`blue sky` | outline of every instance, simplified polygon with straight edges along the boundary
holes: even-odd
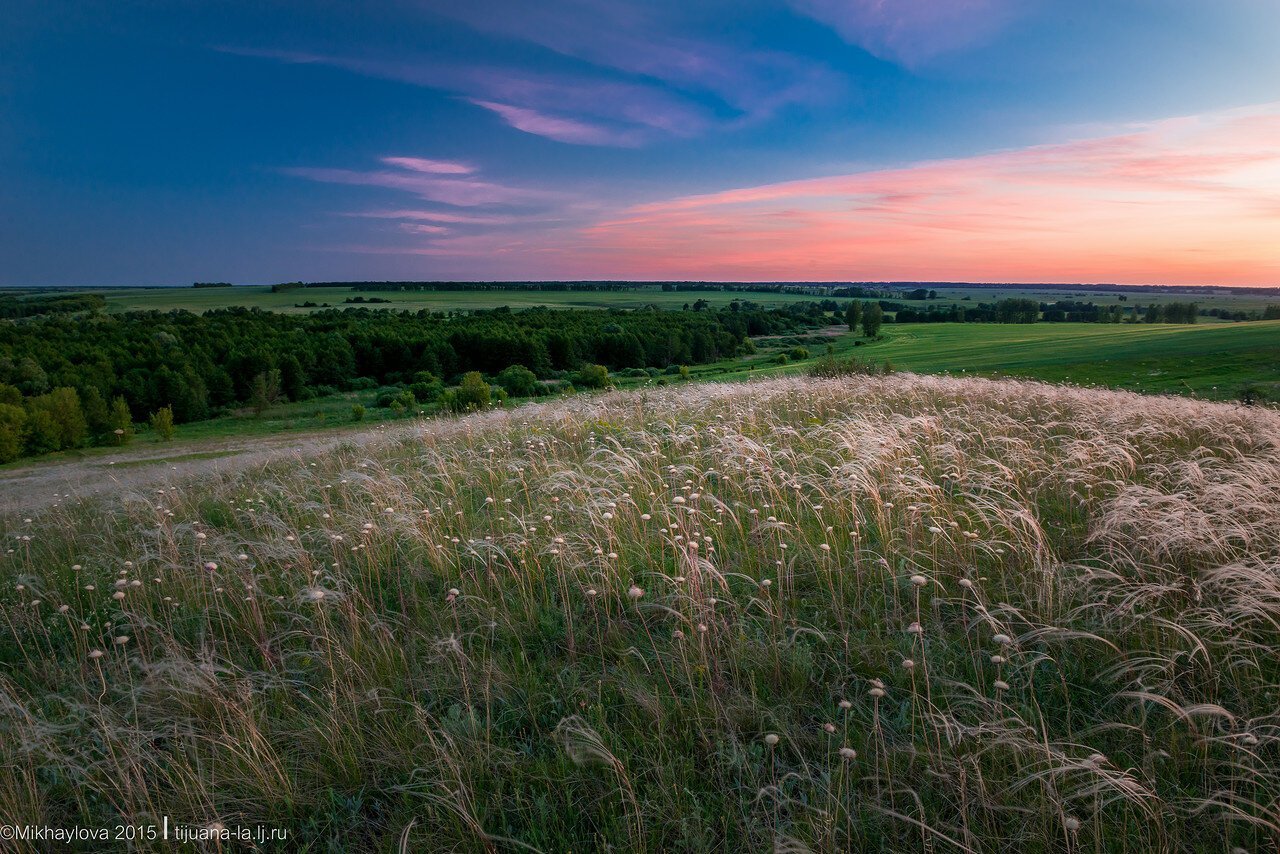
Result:
[[[974,279],[1280,283],[1280,262],[1265,235],[1280,234],[1280,5],[1272,0],[1062,2],[1055,0],[800,0],[683,3],[563,2],[62,3],[10,0],[0,41],[0,267],[2,284],[165,284],[207,280],[259,283],[290,280],[437,278]]]

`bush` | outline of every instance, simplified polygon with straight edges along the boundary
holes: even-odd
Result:
[[[150,426],[162,441],[169,441],[173,439],[176,433],[173,412],[171,406],[164,406],[150,416]]]
[[[609,387],[612,383],[608,370],[605,366],[597,364],[585,365],[577,374],[575,378],[576,384],[582,387],[596,389]]]
[[[123,396],[118,396],[113,400],[108,419],[108,426],[111,431],[112,443],[119,446],[130,444],[134,435],[134,429],[131,412],[126,401]]]
[[[366,408],[361,404],[357,403],[352,406],[351,413],[352,421],[357,422],[363,421],[366,415]]]
[[[525,397],[534,395],[537,388],[537,376],[529,369],[521,365],[512,365],[499,373],[496,378],[496,384],[512,396]]]
[[[451,408],[457,411],[469,411],[487,408],[490,404],[492,393],[491,387],[479,372],[473,371],[465,374],[459,386],[454,392]]]
[[[855,356],[840,358],[833,355],[826,355],[819,359],[810,367],[808,372],[809,376],[821,378],[832,378],[859,375],[873,375],[877,373],[876,365],[864,361]]]
[[[792,360],[798,361],[808,359],[810,355],[810,351],[807,348],[796,346],[787,351],[788,357]]]
[[[432,381],[415,381],[408,386],[408,390],[418,403],[426,403],[435,401],[444,393],[444,385],[438,380],[433,379]]]

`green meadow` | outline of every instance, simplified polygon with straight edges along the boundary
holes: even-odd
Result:
[[[325,288],[299,289],[273,293],[269,286],[228,288],[130,288],[92,291],[106,297],[109,312],[186,310],[196,312],[232,306],[243,306],[290,313],[303,313],[318,310],[326,302],[330,308],[347,308],[346,299],[357,297],[385,299],[390,303],[362,304],[367,308],[400,310],[465,311],[491,309],[506,306],[514,310],[542,306],[557,308],[607,308],[632,309],[654,304],[663,309],[676,310],[701,298],[715,306],[726,305],[736,299],[749,299],[768,306],[810,301],[816,297],[802,293],[741,293],[720,291],[690,292],[665,292],[655,287],[613,292],[518,290],[511,289],[487,291],[359,291],[353,288]],[[318,303],[315,307],[299,307],[306,302]]]

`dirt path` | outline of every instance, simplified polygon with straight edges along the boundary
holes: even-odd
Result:
[[[200,473],[237,471],[292,456],[310,456],[348,442],[362,443],[410,433],[423,429],[423,423],[412,421],[381,428],[369,427],[230,439],[212,439],[159,447],[124,448],[117,452],[54,462],[38,462],[0,472],[0,513],[32,511],[68,497],[87,497],[112,490],[129,491],[165,484],[173,480],[189,478]]]

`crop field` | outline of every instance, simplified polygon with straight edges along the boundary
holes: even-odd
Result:
[[[291,850],[626,851],[1264,851],[1280,842],[1280,414],[1262,408],[1016,381],[901,374],[824,380],[795,377],[614,392],[484,413],[257,465],[4,518],[0,715],[0,823],[96,826],[160,821],[289,827]]]

